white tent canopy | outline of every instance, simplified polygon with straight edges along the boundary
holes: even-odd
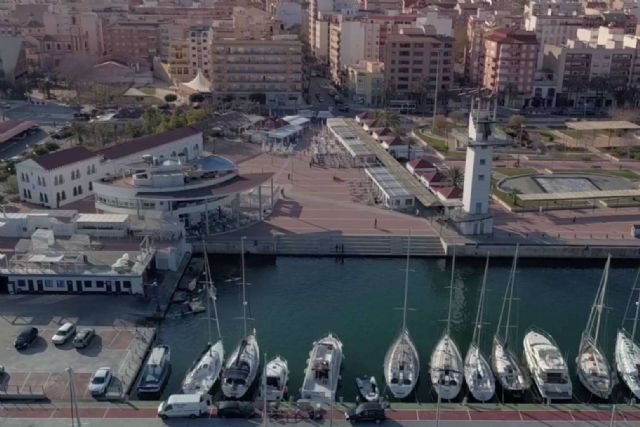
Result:
[[[208,80],[202,73],[199,69],[194,79],[186,83],[182,85],[196,92],[207,93],[211,91],[211,84]]]

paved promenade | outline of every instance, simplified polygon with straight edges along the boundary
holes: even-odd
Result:
[[[616,425],[623,426],[640,425],[640,410],[632,407],[618,407],[614,416],[608,407],[597,409],[573,405],[561,406],[536,406],[530,405],[501,407],[477,405],[452,408],[444,404],[439,412],[434,405],[405,405],[415,407],[387,410],[387,425],[434,426],[438,417],[440,425],[448,426],[493,425],[508,427],[515,426],[609,426],[613,416]],[[172,420],[164,422],[157,418],[156,406],[155,402],[130,402],[126,404],[96,404],[91,406],[81,405],[78,411],[84,425],[98,426],[117,425],[153,426],[168,425],[194,426],[211,425],[211,419],[216,417],[214,409],[206,416],[198,420]],[[70,407],[66,404],[27,405],[0,405],[0,426],[23,426],[27,425],[48,426],[70,425]],[[308,421],[304,412],[298,417],[268,420],[268,424],[325,425],[335,424],[340,426],[349,425],[344,419],[344,410],[348,407],[337,404],[333,411],[333,422],[328,419],[332,416],[328,413],[323,421]],[[262,424],[259,412],[252,421],[216,419],[215,423],[219,425],[240,426]]]

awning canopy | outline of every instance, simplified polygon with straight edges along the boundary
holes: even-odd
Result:
[[[599,199],[605,199],[629,197],[640,197],[640,190],[634,189],[625,189],[621,190],[594,191],[574,192],[543,193],[523,194],[517,195],[521,201],[552,201],[573,200],[590,199],[594,200]]]
[[[567,128],[582,131],[611,130],[631,130],[640,129],[640,126],[634,123],[627,121],[615,121],[583,121],[567,122],[566,124]]]
[[[201,72],[199,69],[194,79],[186,83],[182,85],[196,92],[207,93],[211,91],[211,84]]]

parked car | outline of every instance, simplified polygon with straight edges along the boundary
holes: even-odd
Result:
[[[92,377],[88,387],[89,391],[92,396],[100,396],[105,394],[107,390],[112,379],[112,375],[111,368],[107,367],[102,367],[97,370]]]
[[[385,411],[381,404],[376,402],[367,402],[358,405],[345,413],[345,419],[351,422],[360,421],[375,421],[377,424],[386,419]]]
[[[75,348],[83,348],[87,347],[95,336],[95,330],[92,328],[84,328],[79,330],[73,340],[73,344]]]
[[[54,345],[62,345],[64,344],[75,335],[76,329],[75,325],[71,322],[67,322],[62,325],[52,337],[51,340]]]
[[[251,403],[238,401],[222,401],[217,404],[217,411],[218,417],[223,418],[252,418],[256,415],[254,406]]]
[[[16,338],[14,343],[14,347],[19,350],[26,349],[38,336],[38,329],[34,327],[27,327],[22,329]]]
[[[170,396],[167,401],[162,401],[158,407],[158,416],[163,419],[178,417],[184,417],[195,418],[208,413],[208,407],[210,403],[209,395],[198,393],[194,394],[175,394]]]

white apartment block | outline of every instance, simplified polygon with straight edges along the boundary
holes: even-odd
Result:
[[[549,9],[547,14],[543,14],[526,16],[524,21],[526,30],[535,32],[541,47],[547,44],[563,44],[566,40],[575,38],[577,34],[578,28],[584,25],[584,18],[575,11],[569,15],[562,13],[552,14]],[[544,54],[543,49],[540,48],[537,63],[539,68],[541,67]]]
[[[347,83],[350,99],[356,103],[370,107],[378,107],[384,104],[384,63],[380,62],[366,61],[360,61],[356,64],[348,67],[348,79]]]
[[[75,147],[20,162],[16,166],[16,173],[21,200],[27,202],[50,208],[57,208],[85,198],[93,193],[93,182],[108,176],[118,176],[132,164],[141,161],[144,154],[166,159],[178,158],[189,160],[199,157],[203,149],[202,133],[190,127],[185,127],[154,135],[145,136],[94,152],[82,147]]]

